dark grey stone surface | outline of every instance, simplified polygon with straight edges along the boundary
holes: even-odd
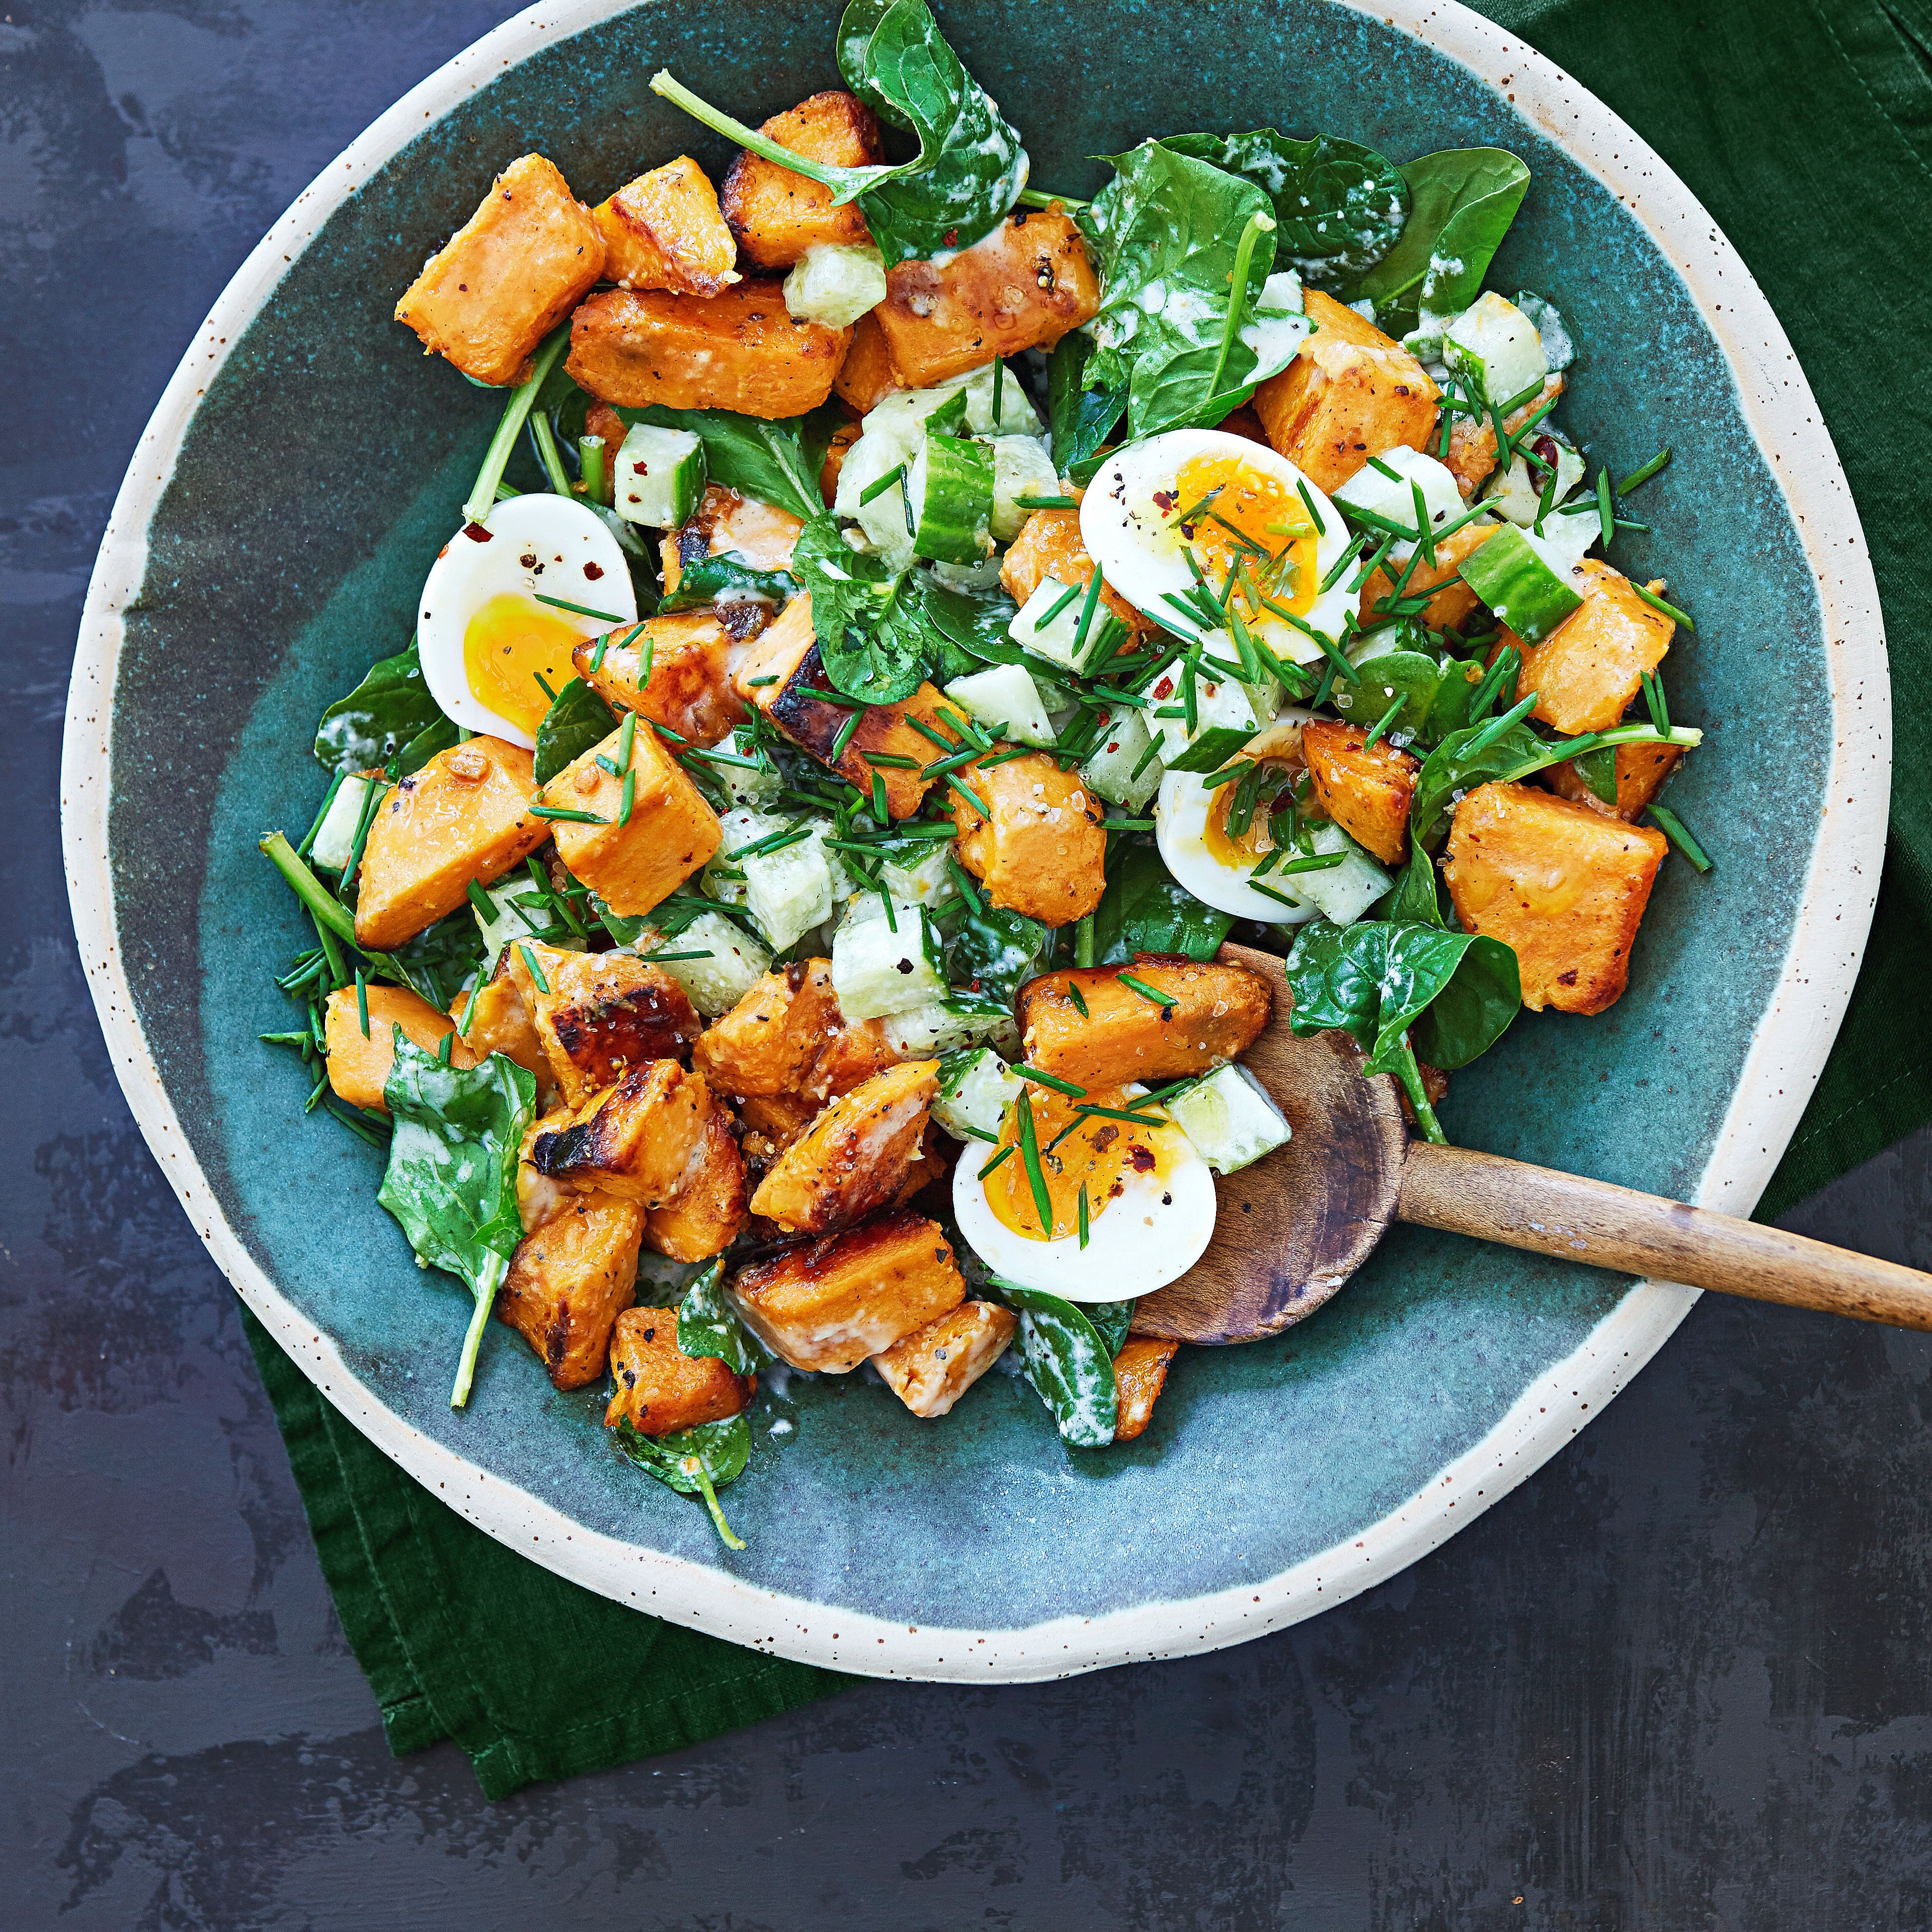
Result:
[[[56,825],[59,723],[78,610],[101,524],[148,407],[225,277],[292,196],[376,111],[504,14],[500,0],[132,0],[14,5],[0,16],[0,735],[14,812],[0,853],[0,1390],[7,1449],[0,1586],[0,1926],[32,1929],[634,1926],[662,1932],[922,1932],[971,1926],[1241,1932],[1258,1928],[1895,1928],[1932,1923],[1931,1342],[1708,1298],[1632,1388],[1570,1448],[1440,1552],[1358,1601],[1271,1640],[1216,1656],[1004,1690],[875,1685],[685,1754],[486,1805],[453,1748],[394,1761],[334,1618],[232,1301],[134,1130],[104,1052],[70,936]],[[1932,1266],[1932,1134],[1876,1160],[1790,1217],[1806,1231]]]

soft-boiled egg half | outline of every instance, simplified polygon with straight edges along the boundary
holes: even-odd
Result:
[[[571,653],[586,638],[637,619],[636,599],[628,566],[615,537],[592,508],[560,495],[533,492],[500,501],[482,525],[469,524],[446,544],[428,577],[419,603],[417,643],[424,679],[437,704],[457,725],[533,748],[536,730],[556,692],[575,676]],[[538,601],[540,595],[579,609]]]
[[[1350,542],[1341,514],[1295,464],[1264,444],[1216,430],[1187,429],[1157,435],[1110,455],[1088,488],[1079,513],[1082,540],[1108,585],[1156,623],[1184,637],[1202,638],[1216,653],[1238,658],[1229,627],[1211,623],[1198,605],[1201,583],[1221,599],[1234,580],[1232,605],[1251,634],[1287,662],[1312,662],[1323,652],[1304,625],[1338,640],[1355,600],[1347,588],[1347,572],[1324,592],[1321,587]]]
[[[1128,1112],[1142,1088],[1093,1090],[1082,1101],[1031,1086],[1027,1094],[1051,1214],[1051,1226],[1043,1226],[1018,1136],[1018,1102],[1007,1112],[997,1148],[970,1148],[955,1166],[952,1205],[961,1235],[991,1270],[1016,1284],[1082,1302],[1112,1302],[1145,1294],[1184,1275],[1204,1251],[1214,1232],[1217,1204],[1212,1172],[1175,1125],[1141,1125],[1079,1111],[1083,1105]],[[1087,1202],[1087,1238],[1082,1243],[1080,1198],[1084,1186]]]
[[[1276,854],[1274,814],[1288,805],[1287,790],[1304,770],[1300,749],[1300,728],[1310,714],[1290,709],[1246,747],[1241,776],[1210,788],[1204,776],[1180,771],[1164,772],[1154,805],[1156,843],[1162,860],[1177,882],[1203,902],[1234,916],[1275,924],[1294,924],[1313,917],[1316,906],[1294,890],[1292,878],[1269,878],[1282,861]],[[1259,776],[1244,784],[1249,765],[1260,765]]]

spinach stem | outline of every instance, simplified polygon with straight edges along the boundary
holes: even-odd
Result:
[[[451,1398],[451,1407],[459,1409],[466,1405],[472,1389],[475,1365],[497,1292],[508,1272],[508,1262],[493,1249],[475,1292],[475,1306],[466,1335]]]
[[[1090,201],[1029,188],[1021,190],[1017,199],[1018,204],[1039,209],[1050,209],[1058,206],[1070,212],[1086,208],[1092,205]]]
[[[871,187],[902,172],[891,165],[847,167],[818,162],[784,147],[710,104],[684,86],[665,68],[654,74],[650,83],[651,91],[674,104],[704,125],[777,165],[834,190],[834,206],[848,202]]]
[[[296,854],[284,832],[278,831],[258,841],[258,848],[275,866],[318,924],[352,945],[355,942],[354,920],[346,908],[320,884],[307,864]]]
[[[1254,254],[1262,234],[1274,232],[1277,225],[1274,216],[1259,210],[1251,217],[1238,242],[1231,280],[1230,304],[1216,358],[1207,389],[1210,400],[1220,395],[1223,375],[1247,304],[1249,277]]]
[[[736,1551],[742,1551],[747,1546],[745,1541],[734,1533],[723,1515],[711,1478],[700,1455],[694,1455],[688,1460],[694,1466],[689,1472],[695,1476],[704,1502],[719,1537],[727,1546]]]

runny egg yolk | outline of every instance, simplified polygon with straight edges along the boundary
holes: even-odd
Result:
[[[1029,1240],[1061,1239],[1078,1235],[1080,1189],[1086,1189],[1090,1226],[1120,1192],[1130,1172],[1161,1180],[1172,1171],[1179,1130],[1168,1126],[1143,1127],[1079,1112],[1083,1105],[1130,1111],[1134,1103],[1119,1089],[1093,1090],[1081,1101],[1030,1086],[1024,1103],[1030,1105],[1041,1172],[1052,1212],[1051,1233],[1043,1233],[1023,1148],[1017,1147],[984,1181],[986,1199],[995,1218],[1010,1231]],[[999,1147],[1014,1146],[1019,1139],[1019,1104],[1015,1105],[1003,1124]]]
[[[478,702],[533,736],[551,701],[538,680],[540,676],[556,692],[575,675],[571,652],[584,638],[581,631],[526,596],[506,591],[492,596],[478,608],[468,622],[464,638],[464,668],[469,688]]]
[[[1299,494],[1282,479],[1232,455],[1204,454],[1184,464],[1176,476],[1171,503],[1155,497],[1166,516],[1178,517],[1178,538],[1191,552],[1211,589],[1219,596],[1238,564],[1238,606],[1249,619],[1258,615],[1264,600],[1300,616],[1312,606],[1318,592],[1316,566],[1317,527]]]
[[[1286,804],[1285,793],[1292,775],[1286,767],[1264,760],[1258,790],[1250,792],[1245,769],[1242,776],[1216,788],[1208,805],[1202,839],[1209,854],[1217,865],[1231,869],[1247,870],[1258,865],[1276,845],[1271,831],[1271,814]],[[1238,805],[1251,807],[1246,825],[1238,831],[1231,822],[1238,814]]]

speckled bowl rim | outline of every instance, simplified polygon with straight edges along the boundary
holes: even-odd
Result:
[[[571,0],[522,12],[444,65],[380,117],[299,196],[236,274],[171,380],[142,439],[107,526],[85,608],[66,719],[62,794],[64,853],[81,954],[114,1066],[146,1141],[214,1259],[283,1348],[354,1425],[413,1477],[476,1526],[559,1574],[614,1600],[772,1654],[873,1676],[935,1680],[1027,1680],[1213,1649],[1294,1624],[1399,1572],[1447,1539],[1549,1459],[1606,1406],[1664,1343],[1696,1297],[1694,1290],[1657,1282],[1636,1285],[1572,1354],[1541,1376],[1481,1440],[1363,1534],[1265,1579],[1194,1597],[994,1631],[899,1624],[748,1583],[698,1563],[602,1534],[412,1427],[383,1405],[250,1256],[199,1170],[135,1012],[119,946],[109,860],[110,725],[126,610],[143,579],[148,526],[200,400],[230,350],[333,212],[412,138],[512,66],[629,8],[626,0]],[[1891,760],[1890,688],[1876,586],[1850,490],[1802,370],[1768,304],[1710,216],[1648,146],[1576,82],[1508,32],[1458,4],[1339,0],[1449,56],[1492,87],[1623,202],[1678,272],[1730,362],[1744,416],[1782,486],[1816,582],[1836,727],[1821,821],[1786,958],[1694,1198],[1702,1206],[1746,1214],[1772,1174],[1816,1083],[1849,999],[1870,925],[1886,840]]]

